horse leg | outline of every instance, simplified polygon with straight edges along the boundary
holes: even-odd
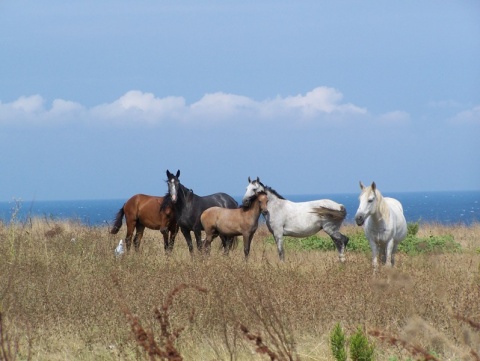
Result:
[[[245,260],[247,260],[249,255],[251,242],[253,237],[253,233],[251,234],[250,234],[246,233],[248,234],[243,234],[244,246],[244,250]]]
[[[139,251],[139,249],[145,226],[141,225],[142,224],[137,223],[136,229],[136,233],[133,241],[135,249],[135,251]]]
[[[372,249],[372,263],[374,270],[374,272],[376,272],[378,268],[378,258],[377,260],[378,254],[378,250],[376,242],[373,240],[369,240],[371,251]]]
[[[203,246],[203,252],[207,255],[209,255],[211,250],[211,242],[212,244],[214,230],[212,229],[205,229],[205,238]],[[223,239],[222,237],[222,241],[223,243]]]
[[[224,254],[224,255],[228,255],[233,246],[233,241],[234,237],[229,237],[221,235],[220,236],[222,243]]]
[[[337,249],[339,256],[340,263],[341,262],[345,262],[345,250],[347,243],[348,245],[349,238],[338,231],[339,227],[340,229],[340,224],[336,224],[328,223],[323,226],[323,230],[328,234],[334,243]]]
[[[188,246],[189,251],[192,255],[193,251],[193,247],[191,235],[190,230],[186,228],[182,227],[181,226],[181,231],[184,236]]]
[[[170,254],[173,250],[175,239],[179,229],[178,225],[177,225],[173,227],[169,227],[168,232],[170,236],[170,238],[168,242],[168,251]]]
[[[284,255],[283,238],[283,234],[276,234],[278,235],[274,235],[274,236],[276,243],[279,257],[281,261],[284,261]]]
[[[169,232],[167,228],[166,230],[160,231],[163,237],[164,243],[164,248],[166,255],[171,249],[169,247]]]
[[[203,242],[201,238],[201,230],[194,230],[194,233],[197,245],[197,250],[201,252],[203,247]]]
[[[393,257],[394,241],[395,240],[391,239],[387,242],[385,252],[386,253],[385,258],[385,264],[390,267],[392,267],[394,263]]]
[[[130,250],[131,246],[131,242],[134,230],[136,225],[136,221],[134,220],[132,221],[127,219],[126,221],[127,227],[127,232],[125,240],[125,244],[126,246],[127,252]]]
[[[397,251],[398,243],[399,242],[393,241],[394,244],[393,247],[391,255],[391,263],[392,267],[394,266],[395,262],[394,257]]]

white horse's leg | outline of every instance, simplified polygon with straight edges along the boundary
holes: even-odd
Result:
[[[345,248],[349,240],[347,237],[339,232],[339,229],[341,225],[341,221],[340,223],[327,222],[322,227],[325,232],[330,236],[336,247],[339,255],[340,262],[345,262]]]
[[[397,241],[392,242],[394,243],[391,255],[391,263],[393,267],[395,263],[394,257],[397,251],[398,243]]]
[[[395,240],[391,239],[387,242],[386,247],[386,265],[390,267],[392,267],[394,263],[393,258],[394,241]]]
[[[283,235],[281,234],[277,234],[275,235],[274,235],[280,260],[283,261],[284,261],[284,256],[283,239]]]
[[[373,240],[369,240],[370,245],[372,252],[372,264],[375,272],[378,268],[378,250],[376,242]]]

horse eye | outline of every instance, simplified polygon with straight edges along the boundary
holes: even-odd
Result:
[[[373,199],[369,199],[368,202],[368,203],[372,203],[373,201]]]

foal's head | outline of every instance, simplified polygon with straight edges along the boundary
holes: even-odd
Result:
[[[168,192],[170,196],[173,203],[176,203],[178,198],[178,194],[180,187],[180,183],[179,178],[180,174],[180,170],[177,170],[177,171],[176,175],[174,175],[167,170],[166,172],[167,176]]]
[[[258,193],[258,195],[257,195],[261,213],[264,215],[268,214],[268,197],[266,193],[262,191],[263,192]]]
[[[375,182],[372,182],[371,186],[365,187],[361,181],[360,182],[361,193],[359,197],[360,204],[356,213],[355,218],[357,225],[362,226],[367,218],[371,215],[375,213],[377,209],[377,204],[381,196],[378,190],[377,190]]]
[[[242,200],[242,202],[243,206],[247,207],[250,205],[252,197],[253,197],[260,192],[265,192],[265,188],[264,186],[260,181],[258,176],[256,180],[251,180],[249,176],[248,179],[249,184],[246,188],[246,192]]]

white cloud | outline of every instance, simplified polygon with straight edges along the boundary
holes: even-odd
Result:
[[[18,99],[11,104],[12,109],[22,112],[29,113],[39,112],[44,110],[43,107],[44,102],[43,98],[39,95],[34,95],[27,97],[23,96]]]
[[[480,123],[480,106],[476,106],[472,108],[461,112],[455,115],[450,121],[451,123],[458,124],[475,124],[479,125]]]
[[[318,87],[307,93],[293,96],[279,97],[260,101],[244,96],[219,92],[205,95],[198,101],[188,105],[183,97],[169,97],[159,98],[151,93],[146,93],[136,90],[129,91],[113,102],[98,105],[91,108],[87,108],[78,103],[61,99],[55,99],[49,108],[45,106],[45,101],[41,96],[37,95],[22,97],[12,103],[0,104],[0,122],[5,123],[23,123],[27,122],[39,124],[63,121],[74,119],[81,122],[136,124],[140,123],[157,124],[168,122],[192,122],[204,125],[211,121],[234,121],[240,119],[248,119],[254,121],[286,119],[293,122],[300,121],[319,121],[328,120],[337,121],[368,113],[366,109],[349,103],[342,102],[344,96],[335,89],[326,87]]]
[[[395,125],[405,124],[409,122],[410,120],[410,116],[407,112],[401,111],[390,111],[392,112],[385,113],[378,116],[378,121],[383,124],[390,125],[397,124]]]
[[[91,109],[91,114],[100,120],[104,119],[113,120],[125,120],[133,122],[143,121],[152,122],[160,122],[170,118],[179,118],[185,111],[185,100],[181,97],[175,97],[157,98],[151,93],[144,93],[137,90],[127,92],[117,100],[111,103],[99,105]]]
[[[205,118],[214,119],[226,119],[230,117],[236,117],[246,115],[245,113],[253,114],[257,113],[258,103],[248,97],[230,94],[220,93],[207,94],[197,102],[192,104],[189,108],[189,118],[193,120],[198,118],[207,119]]]

